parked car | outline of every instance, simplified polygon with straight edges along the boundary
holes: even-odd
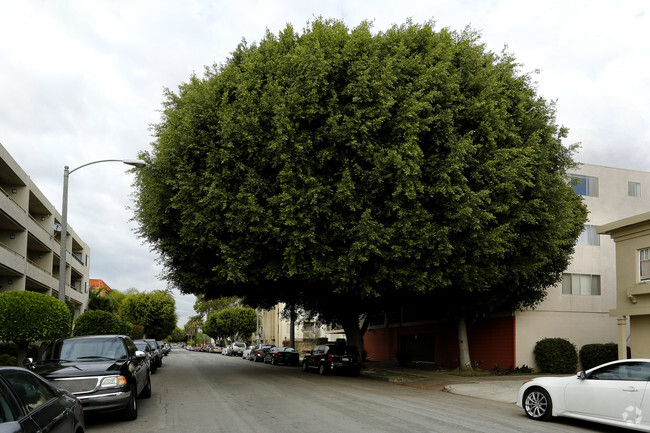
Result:
[[[245,350],[243,351],[242,355],[243,359],[250,360],[252,350],[256,347],[251,345],[252,346],[247,346]]]
[[[279,364],[283,364],[297,366],[299,365],[299,354],[293,348],[287,347],[273,347],[268,350],[265,355],[264,359],[264,363],[269,362],[273,365]]]
[[[258,344],[260,345],[256,345],[252,352],[253,353],[251,357],[253,361],[257,362],[259,361],[263,361],[265,355],[267,351],[273,347],[276,347],[272,344]]]
[[[137,350],[144,351],[147,356],[147,361],[152,374],[157,371],[157,365],[154,361],[154,351],[149,344],[144,340],[133,340]]]
[[[359,375],[361,360],[357,347],[339,343],[315,346],[311,351],[306,353],[303,359],[302,369],[306,372],[310,369],[317,369],[321,375],[342,371],[350,373],[354,375]]]
[[[223,348],[220,346],[216,345],[212,347],[210,351],[212,353],[222,353]]]
[[[143,341],[145,341],[151,346],[154,351],[154,362],[157,368],[158,367],[162,367],[163,354],[161,349],[155,339],[146,339]]]
[[[163,341],[157,341],[157,343],[163,355],[166,356],[169,354],[170,350],[170,346],[166,343]]]
[[[646,390],[647,384],[650,377],[650,359],[625,359],[607,363],[571,376],[535,378],[524,383],[519,390],[516,404],[523,409],[528,417],[535,420],[547,420],[554,416],[576,418],[619,427],[645,431],[650,431],[650,418],[642,415],[650,413],[650,389]],[[646,391],[649,395],[645,396]]]
[[[27,365],[35,372],[53,383],[57,387],[68,390],[81,401],[84,412],[113,411],[122,411],[124,418],[128,420],[137,419],[137,396],[147,398],[151,396],[151,374],[147,365],[145,352],[139,351],[129,336],[117,335],[99,335],[59,339],[48,345],[38,361]]]
[[[51,432],[83,433],[85,429],[84,415],[80,401],[67,390],[60,389],[27,369],[15,367],[0,367],[0,431],[16,433],[32,433],[44,431]]]
[[[232,349],[231,345],[228,345],[224,347],[222,351],[222,355],[224,355],[229,356]]]
[[[231,344],[231,348],[228,355],[232,356],[242,356],[244,351],[246,347],[246,344],[242,342],[234,342]]]

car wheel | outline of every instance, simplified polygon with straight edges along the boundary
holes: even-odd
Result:
[[[137,389],[135,385],[132,385],[131,390],[130,397],[126,407],[125,407],[123,415],[125,420],[131,421],[136,419],[138,414],[137,399],[136,397]]]
[[[303,360],[302,366],[302,370],[303,372],[307,372],[308,370],[308,366],[306,362],[306,361]]]
[[[145,387],[142,392],[141,391],[140,397],[145,398],[150,398],[151,396],[152,389],[151,386],[151,377],[149,374],[148,377],[147,383]]]
[[[326,367],[325,364],[320,364],[319,367],[319,374],[322,375],[326,375],[328,372]]]
[[[532,388],[527,390],[523,398],[523,404],[526,415],[531,419],[543,421],[550,419],[552,412],[552,402],[548,393],[543,388]]]

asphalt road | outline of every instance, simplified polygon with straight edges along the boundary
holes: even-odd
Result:
[[[139,400],[139,415],[135,421],[122,421],[116,413],[86,416],[87,432],[225,432],[232,433],[295,432],[326,433],[369,432],[441,432],[519,433],[524,432],[621,432],[625,431],[577,421],[565,420],[544,423],[531,421],[515,405],[383,382],[364,377],[320,376],[315,373],[303,373],[299,368],[250,362],[237,357],[228,357],[217,354],[190,352],[175,348],[164,360],[163,365],[152,377],[152,398]]]

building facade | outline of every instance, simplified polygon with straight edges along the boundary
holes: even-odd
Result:
[[[616,245],[616,308],[611,310],[610,315],[617,319],[618,341],[618,351],[619,359],[626,359],[629,346],[632,358],[650,358],[650,212],[645,213],[607,224],[599,228],[599,233],[611,236]]]
[[[535,309],[521,312],[505,312],[468,325],[468,335],[470,356],[475,365],[485,369],[535,365],[533,350],[536,342],[544,338],[567,338],[580,349],[583,344],[617,342],[617,321],[609,313],[616,305],[616,272],[615,245],[611,239],[598,233],[598,228],[606,223],[649,211],[650,173],[585,164],[570,172],[575,182],[574,191],[582,196],[589,210],[588,221],[576,245],[574,254],[561,284],[549,288],[546,299]],[[445,366],[458,366],[457,324],[438,321],[424,311],[409,311],[397,310],[374,318],[365,337],[365,347],[370,359],[385,361],[396,361],[399,354],[409,359],[432,362]]]
[[[15,290],[28,290],[58,297],[59,275],[60,227],[61,215],[0,143],[0,292]],[[88,305],[89,277],[89,248],[72,228],[68,226],[67,238],[66,291],[66,299],[71,301],[75,306],[75,317],[84,312]]]

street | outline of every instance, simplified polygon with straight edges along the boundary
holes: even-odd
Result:
[[[137,420],[129,422],[120,420],[116,413],[86,416],[87,431],[91,433],[123,431],[138,432],[311,432],[478,432],[482,433],[529,432],[621,432],[626,431],[594,424],[562,419],[544,423],[530,420],[515,405],[383,382],[364,377],[323,376],[313,373],[304,373],[297,367],[273,366],[218,354],[190,352],[175,348],[170,355],[164,358],[163,366],[152,376],[153,390],[151,399],[139,399],[139,414]]]

